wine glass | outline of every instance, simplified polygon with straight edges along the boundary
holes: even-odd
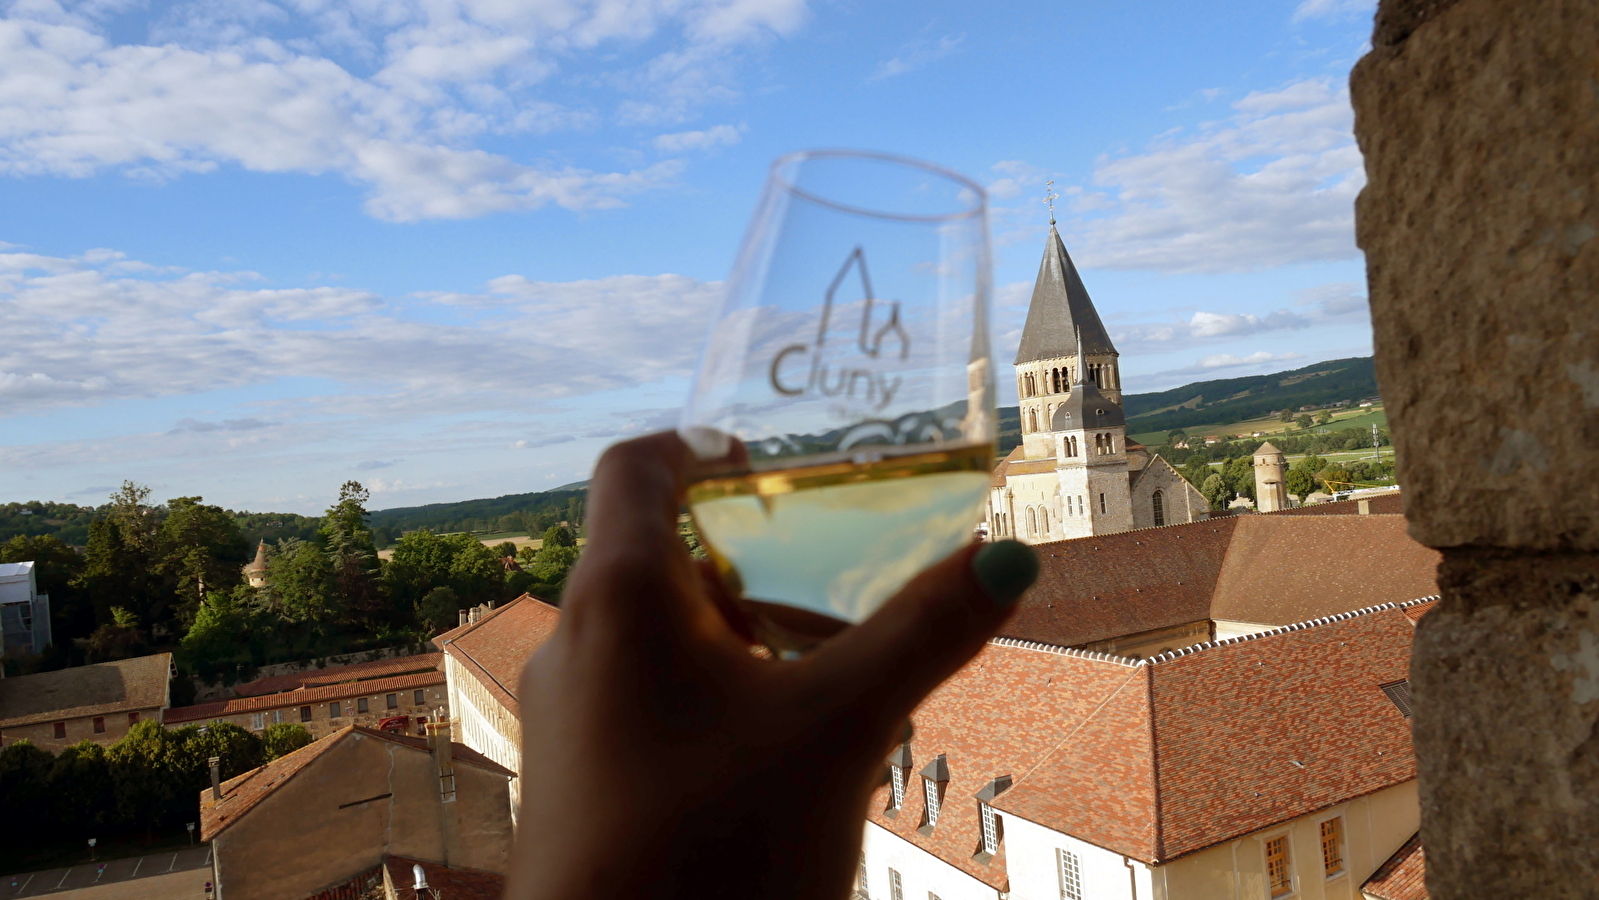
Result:
[[[688,491],[689,506],[704,545],[768,645],[782,653],[801,653],[849,624],[861,622],[917,573],[972,538],[991,479],[996,418],[987,326],[990,272],[985,192],[969,179],[925,162],[867,151],[818,150],[796,153],[776,160],[728,282],[726,297],[712,327],[678,431],[703,462],[711,463]]]

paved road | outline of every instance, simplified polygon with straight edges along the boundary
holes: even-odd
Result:
[[[206,868],[210,866],[210,847],[198,846],[175,852],[167,852],[143,857],[115,860],[103,863],[87,863],[67,868],[0,877],[0,898],[32,897],[105,885]]]

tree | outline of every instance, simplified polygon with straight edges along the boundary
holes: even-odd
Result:
[[[1331,412],[1327,410],[1323,410],[1316,415],[1315,420],[1316,424],[1321,425],[1329,425],[1333,420],[1333,416]]]
[[[333,593],[333,574],[327,557],[316,544],[291,538],[280,541],[267,574],[267,604],[286,621],[296,623],[330,623],[340,614]]]
[[[342,484],[338,501],[327,510],[319,535],[323,538],[331,579],[332,589],[346,611],[361,619],[370,620],[380,615],[385,605],[378,582],[379,567],[371,529],[367,526],[369,493],[360,483],[352,480]]]
[[[15,741],[0,750],[0,808],[6,811],[0,818],[0,833],[13,841],[28,840],[37,824],[52,819],[52,795],[50,791],[50,775],[54,762],[50,754],[24,739]]]
[[[504,558],[509,557],[514,558],[517,554],[517,549],[516,544],[510,541],[504,541],[494,547],[493,551],[497,558]]]
[[[130,609],[146,622],[162,622],[170,596],[163,590],[156,569],[159,522],[154,510],[147,503],[149,488],[126,480],[89,526],[85,560],[79,583],[94,606],[97,622],[104,623],[110,620],[110,608],[114,605]]]
[[[1205,479],[1200,489],[1202,494],[1207,500],[1213,510],[1220,510],[1225,508],[1230,498],[1231,494],[1225,479],[1219,474],[1212,474]]]
[[[1184,478],[1197,488],[1201,488],[1205,481],[1213,472],[1208,460],[1198,453],[1188,459],[1180,471]]]
[[[242,581],[242,567],[250,560],[250,547],[233,516],[218,506],[204,504],[199,496],[175,498],[167,504],[167,516],[157,535],[156,569],[177,601],[176,615],[180,622],[190,623],[209,592],[227,593]]]
[[[1294,421],[1294,413],[1292,409],[1283,409],[1278,415],[1279,421],[1283,423],[1290,423]]]
[[[1183,429],[1180,428],[1169,431],[1166,441],[1167,445],[1174,446],[1184,441],[1187,437],[1187,432]]]
[[[110,763],[119,817],[125,821],[143,824],[149,830],[170,819],[175,800],[185,786],[175,746],[178,739],[154,720],[147,719],[134,724],[126,735],[108,748],[107,756]]]
[[[462,607],[455,592],[445,585],[431,589],[417,605],[416,615],[419,621],[434,634],[458,626],[458,612]]]
[[[1285,478],[1285,487],[1287,492],[1297,497],[1302,501],[1315,489],[1315,483],[1314,476],[1304,469],[1296,465],[1290,468]]]
[[[1240,456],[1229,460],[1223,467],[1222,474],[1228,485],[1229,490],[1234,494],[1240,494],[1252,500],[1256,499],[1256,487],[1252,456]]]
[[[470,606],[504,599],[505,569],[499,558],[492,549],[475,540],[461,543],[452,559],[448,574],[448,582],[465,604]]]
[[[86,660],[91,663],[123,659],[144,654],[148,648],[145,634],[140,627],[139,617],[131,611],[122,607],[112,607],[110,621],[96,629],[89,637],[86,652]]]
[[[1350,490],[1350,484],[1354,479],[1350,471],[1341,467],[1335,466],[1326,470],[1321,476],[1324,483],[1331,491]]]
[[[570,547],[574,549],[577,545],[577,541],[571,530],[561,525],[554,525],[546,529],[542,537],[542,548],[559,547]]]
[[[1307,414],[1302,414],[1297,417],[1296,423],[1300,429],[1305,430],[1311,428],[1314,423],[1311,417]]]
[[[293,752],[313,742],[313,738],[302,724],[284,722],[271,725],[265,729],[260,738],[263,762],[269,762]]]
[[[254,615],[247,602],[256,591],[247,585],[237,585],[231,593],[211,592],[196,612],[191,626],[180,642],[176,657],[186,670],[194,672],[207,681],[215,681],[225,663],[240,656],[242,638],[251,631]]]
[[[111,769],[105,747],[88,740],[63,748],[54,760],[49,779],[58,827],[63,833],[78,832],[120,824]]]

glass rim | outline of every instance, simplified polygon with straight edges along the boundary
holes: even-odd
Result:
[[[959,220],[983,215],[986,209],[986,190],[970,178],[945,167],[913,157],[875,151],[828,148],[795,151],[781,156],[771,164],[770,178],[786,190],[811,202],[833,209],[859,215],[889,220],[915,222],[938,222]],[[950,213],[929,215],[896,213],[854,206],[829,199],[798,187],[782,174],[784,168],[795,163],[822,159],[850,159],[886,162],[923,170],[971,189],[976,198],[971,208]]]

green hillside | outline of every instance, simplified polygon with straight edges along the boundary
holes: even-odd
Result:
[[[1193,383],[1161,392],[1123,395],[1123,407],[1128,417],[1127,432],[1149,438],[1178,428],[1189,429],[1225,430],[1222,426],[1267,417],[1280,410],[1337,403],[1344,400],[1357,401],[1378,395],[1372,357],[1360,357],[1328,361],[1285,372]],[[1002,456],[1022,442],[1018,407],[1004,407],[999,410],[999,451]]]

